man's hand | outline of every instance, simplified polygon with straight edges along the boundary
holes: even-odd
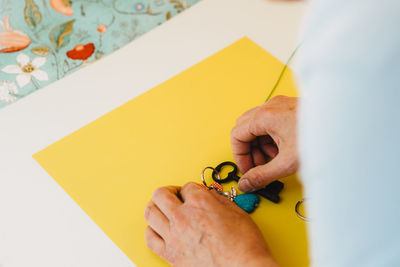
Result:
[[[170,264],[174,266],[208,266],[256,266],[273,267],[277,266],[269,254],[266,244],[259,230],[247,213],[246,213],[225,197],[214,191],[206,191],[197,184],[189,183],[182,187],[171,186],[159,188],[154,192],[152,201],[148,203],[144,216],[149,225],[146,231],[146,238],[147,246]]]
[[[265,186],[274,180],[288,176],[296,172],[299,165],[297,149],[296,122],[297,98],[293,97],[276,96],[264,104],[248,111],[239,118],[231,134],[231,141],[234,158],[240,169],[243,175],[239,183],[239,188],[243,191],[247,192],[254,191]]]

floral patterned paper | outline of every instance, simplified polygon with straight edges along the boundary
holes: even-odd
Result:
[[[130,0],[0,0],[0,108],[5,106],[81,68],[98,60],[116,50],[199,1],[200,0],[144,0],[140,1]]]

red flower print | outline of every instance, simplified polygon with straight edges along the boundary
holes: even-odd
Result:
[[[67,52],[66,55],[70,58],[76,60],[85,60],[89,58],[94,52],[95,51],[95,47],[93,43],[91,43],[84,45],[80,44],[76,46],[75,47],[75,48]]]
[[[97,29],[100,34],[102,34],[106,32],[108,28],[106,28],[108,27],[102,24],[99,24]]]

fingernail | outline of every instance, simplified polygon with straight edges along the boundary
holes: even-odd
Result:
[[[241,179],[240,180],[238,184],[239,188],[239,189],[243,191],[244,192],[251,192],[255,190],[255,189],[251,184],[248,179],[244,178],[243,178]]]

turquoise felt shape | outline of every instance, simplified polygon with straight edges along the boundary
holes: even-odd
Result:
[[[249,213],[253,212],[258,205],[260,200],[258,196],[254,194],[242,194],[235,197],[234,201],[237,205],[248,213]]]

